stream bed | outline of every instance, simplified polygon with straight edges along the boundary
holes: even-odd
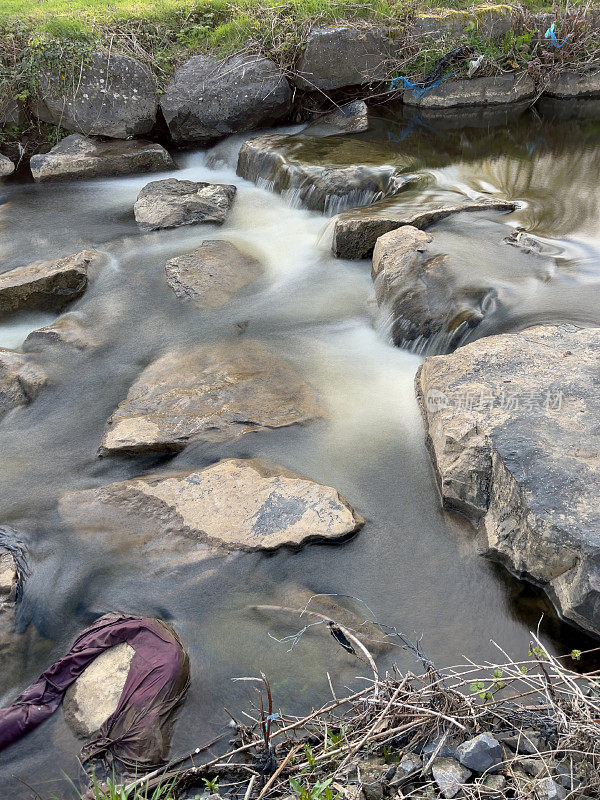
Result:
[[[163,175],[37,185],[18,178],[0,186],[0,270],[93,248],[107,256],[82,298],[67,308],[101,343],[90,351],[49,348],[37,357],[52,379],[31,405],[12,410],[0,423],[0,521],[21,531],[29,547],[31,569],[17,620],[24,644],[0,676],[0,702],[3,706],[67,649],[78,632],[102,614],[113,610],[160,618],[174,625],[190,655],[192,684],[175,730],[172,754],[186,753],[224,729],[227,708],[234,714],[245,707],[251,690],[230,678],[265,673],[272,683],[275,705],[297,714],[329,697],[328,671],[335,686],[353,685],[365,669],[342,650],[322,627],[307,632],[293,649],[275,640],[301,627],[251,610],[253,604],[303,605],[311,593],[332,593],[360,598],[380,621],[422,641],[422,649],[439,665],[455,663],[464,655],[484,659],[496,652],[492,639],[514,656],[526,654],[530,632],[539,625],[542,639],[551,652],[581,648],[585,637],[560,621],[541,591],[480,556],[472,527],[441,509],[412,383],[422,356],[391,345],[388,321],[375,304],[369,261],[342,261],[332,257],[329,219],[235,176],[240,136],[205,151],[175,153],[178,179],[234,184],[239,188],[233,211],[224,226],[193,226],[150,233],[139,232],[131,208],[142,186]],[[495,287],[495,308],[475,334],[481,336],[550,321],[600,326],[600,123],[593,119],[559,120],[529,111],[514,119],[448,126],[375,108],[366,133],[318,140],[319,158],[342,148],[365,154],[366,163],[400,163],[419,179],[397,202],[421,207],[440,198],[491,197],[518,201],[517,211],[485,220],[459,218],[436,223],[439,240],[460,254],[458,277]],[[57,516],[57,498],[67,491],[90,488],[143,474],[202,467],[224,457],[265,457],[337,489],[367,522],[353,539],[334,545],[309,544],[300,550],[242,553],[200,563],[145,561],[133,546],[80,538]],[[229,444],[193,444],[174,457],[97,458],[104,424],[142,369],[172,346],[242,338],[258,338],[295,365],[322,397],[328,412],[324,422],[246,435]],[[165,281],[164,262],[214,238],[225,239],[264,264],[264,276],[225,307],[203,311],[181,304]],[[0,756],[0,797],[27,798],[32,792],[15,779],[23,778],[45,797],[68,791],[65,775],[78,779],[80,742],[71,734],[61,712]],[[553,263],[545,274],[527,274],[510,246],[502,258],[488,244],[488,225],[534,234]],[[0,346],[18,349],[29,332],[52,321],[53,315],[36,314],[0,322]],[[401,649],[380,652],[379,667],[417,668],[414,657]],[[355,603],[359,616],[370,613]]]

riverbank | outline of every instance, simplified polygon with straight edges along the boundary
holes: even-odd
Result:
[[[200,790],[215,799],[364,800],[443,798],[535,798],[539,800],[587,799],[597,797],[600,790],[600,763],[599,740],[600,682],[596,673],[584,673],[579,667],[598,647],[586,654],[576,650],[564,657],[549,656],[533,633],[526,657],[514,660],[497,644],[498,659],[481,663],[469,660],[451,668],[439,669],[415,643],[396,630],[371,621],[354,630],[313,611],[310,601],[303,610],[268,608],[271,613],[282,610],[298,620],[299,632],[279,642],[295,648],[309,625],[328,627],[336,643],[369,672],[363,678],[367,687],[331,697],[327,703],[303,716],[294,716],[288,706],[280,706],[266,677],[245,677],[254,698],[243,717],[231,720],[227,747],[222,745],[224,735],[142,778],[101,781],[84,796],[90,800],[104,800],[119,785],[129,797],[163,800],[197,797]],[[394,647],[413,654],[419,668],[414,672],[379,674],[369,648]]]
[[[359,97],[373,104],[398,99],[418,107],[440,108],[533,101],[544,93],[565,98],[599,96],[598,66],[600,62],[599,9],[588,7],[558,13],[533,3],[434,8],[395,5],[384,0],[366,6],[353,2],[257,3],[251,0],[238,4],[223,1],[190,5],[177,0],[138,8],[125,3],[110,7],[80,2],[66,11],[59,3],[34,5],[24,0],[12,0],[0,14],[0,120],[3,142],[20,142],[29,152],[54,144],[69,131],[121,138],[141,135],[183,143],[205,143],[231,133],[281,122],[301,122],[341,101]],[[188,129],[175,118],[187,116],[200,101],[191,88],[199,83],[224,106],[221,115],[215,110],[205,124]],[[233,106],[238,84],[259,105],[254,114]],[[448,99],[461,78],[496,80],[491,89],[461,88]],[[134,113],[133,123],[119,127],[104,118]],[[228,111],[240,118],[238,124],[219,124]],[[266,85],[265,97],[278,94],[274,109],[259,94]],[[88,112],[77,114],[79,106],[92,106]],[[244,75],[253,71],[251,82]]]

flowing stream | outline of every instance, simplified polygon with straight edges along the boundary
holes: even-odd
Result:
[[[93,247],[106,255],[106,264],[93,275],[85,296],[68,308],[102,344],[92,351],[49,349],[37,356],[52,380],[31,405],[13,410],[0,422],[0,521],[22,531],[29,546],[32,570],[17,621],[24,643],[0,679],[0,703],[7,704],[51,662],[64,653],[77,633],[99,615],[114,610],[159,617],[174,624],[191,656],[192,686],[176,727],[172,753],[185,753],[222,730],[227,718],[222,708],[239,713],[250,694],[247,684],[231,682],[232,677],[267,673],[272,683],[276,705],[298,714],[329,696],[328,670],[336,687],[348,685],[367,670],[341,650],[322,627],[308,631],[293,650],[274,639],[298,630],[297,622],[261,615],[248,607],[256,603],[295,605],[312,593],[327,592],[360,597],[381,621],[421,640],[424,651],[440,665],[455,663],[464,655],[483,659],[496,653],[492,639],[517,657],[526,654],[530,631],[540,623],[541,637],[551,651],[580,647],[585,638],[559,621],[541,592],[480,556],[472,528],[441,510],[412,384],[421,356],[390,345],[385,317],[375,306],[369,261],[339,261],[331,256],[329,221],[235,176],[238,137],[205,151],[179,153],[177,178],[237,184],[238,194],[232,214],[223,227],[198,226],[145,234],[137,229],[131,209],[138,192],[153,176],[36,185],[16,179],[0,187],[0,270]],[[318,140],[320,158],[343,147],[368,155],[369,163],[401,163],[420,180],[397,200],[418,207],[438,198],[491,196],[520,201],[516,212],[483,220],[458,218],[436,224],[440,242],[460,255],[456,273],[462,281],[491,284],[496,292],[495,308],[476,335],[519,329],[535,323],[564,321],[600,325],[600,123],[593,120],[556,121],[529,113],[497,125],[446,127],[375,110],[367,133]],[[227,456],[264,456],[337,489],[368,522],[355,538],[340,544],[264,553],[244,553],[199,564],[141,563],[134,547],[112,548],[70,532],[56,513],[57,498],[66,491],[94,487],[150,472],[195,468]],[[242,337],[260,338],[295,365],[323,396],[329,413],[326,422],[246,435],[229,444],[191,446],[174,458],[96,458],[104,423],[145,365],[172,346]],[[169,258],[193,250],[208,238],[224,238],[264,263],[264,277],[225,307],[203,312],[180,303],[165,281],[164,264]],[[69,731],[59,710],[51,720],[0,755],[0,797],[25,798],[32,794],[12,776],[23,778],[46,798],[65,790],[65,774],[77,779],[80,743]],[[553,266],[543,274],[527,274],[512,247],[502,252],[488,244],[489,225],[509,235],[518,226],[538,237]],[[0,324],[0,346],[18,349],[28,332],[52,321],[52,314],[17,317]],[[379,654],[380,667],[417,668],[410,653],[395,648]]]

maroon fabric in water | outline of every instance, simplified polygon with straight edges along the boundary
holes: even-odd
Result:
[[[96,738],[82,749],[84,761],[96,756],[113,755],[121,762],[143,768],[161,764],[167,757],[174,712],[189,686],[189,661],[178,637],[168,626],[156,619],[109,615],[101,618],[79,635],[69,652],[50,667],[8,707],[0,710],[0,750],[13,743],[51,716],[60,704],[66,690],[98,655],[112,646],[126,642],[136,651],[116,710],[102,726]]]

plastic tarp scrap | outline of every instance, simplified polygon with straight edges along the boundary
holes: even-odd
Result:
[[[12,744],[50,717],[59,706],[67,689],[96,657],[114,645],[128,643],[135,651],[117,708],[101,727],[96,736],[82,750],[82,760],[87,761],[93,758],[115,759],[125,765],[141,770],[162,764],[167,759],[175,710],[183,699],[189,685],[189,659],[176,633],[161,620],[121,615],[105,615],[78,636],[68,653],[53,664],[8,707],[0,709],[0,750]]]

